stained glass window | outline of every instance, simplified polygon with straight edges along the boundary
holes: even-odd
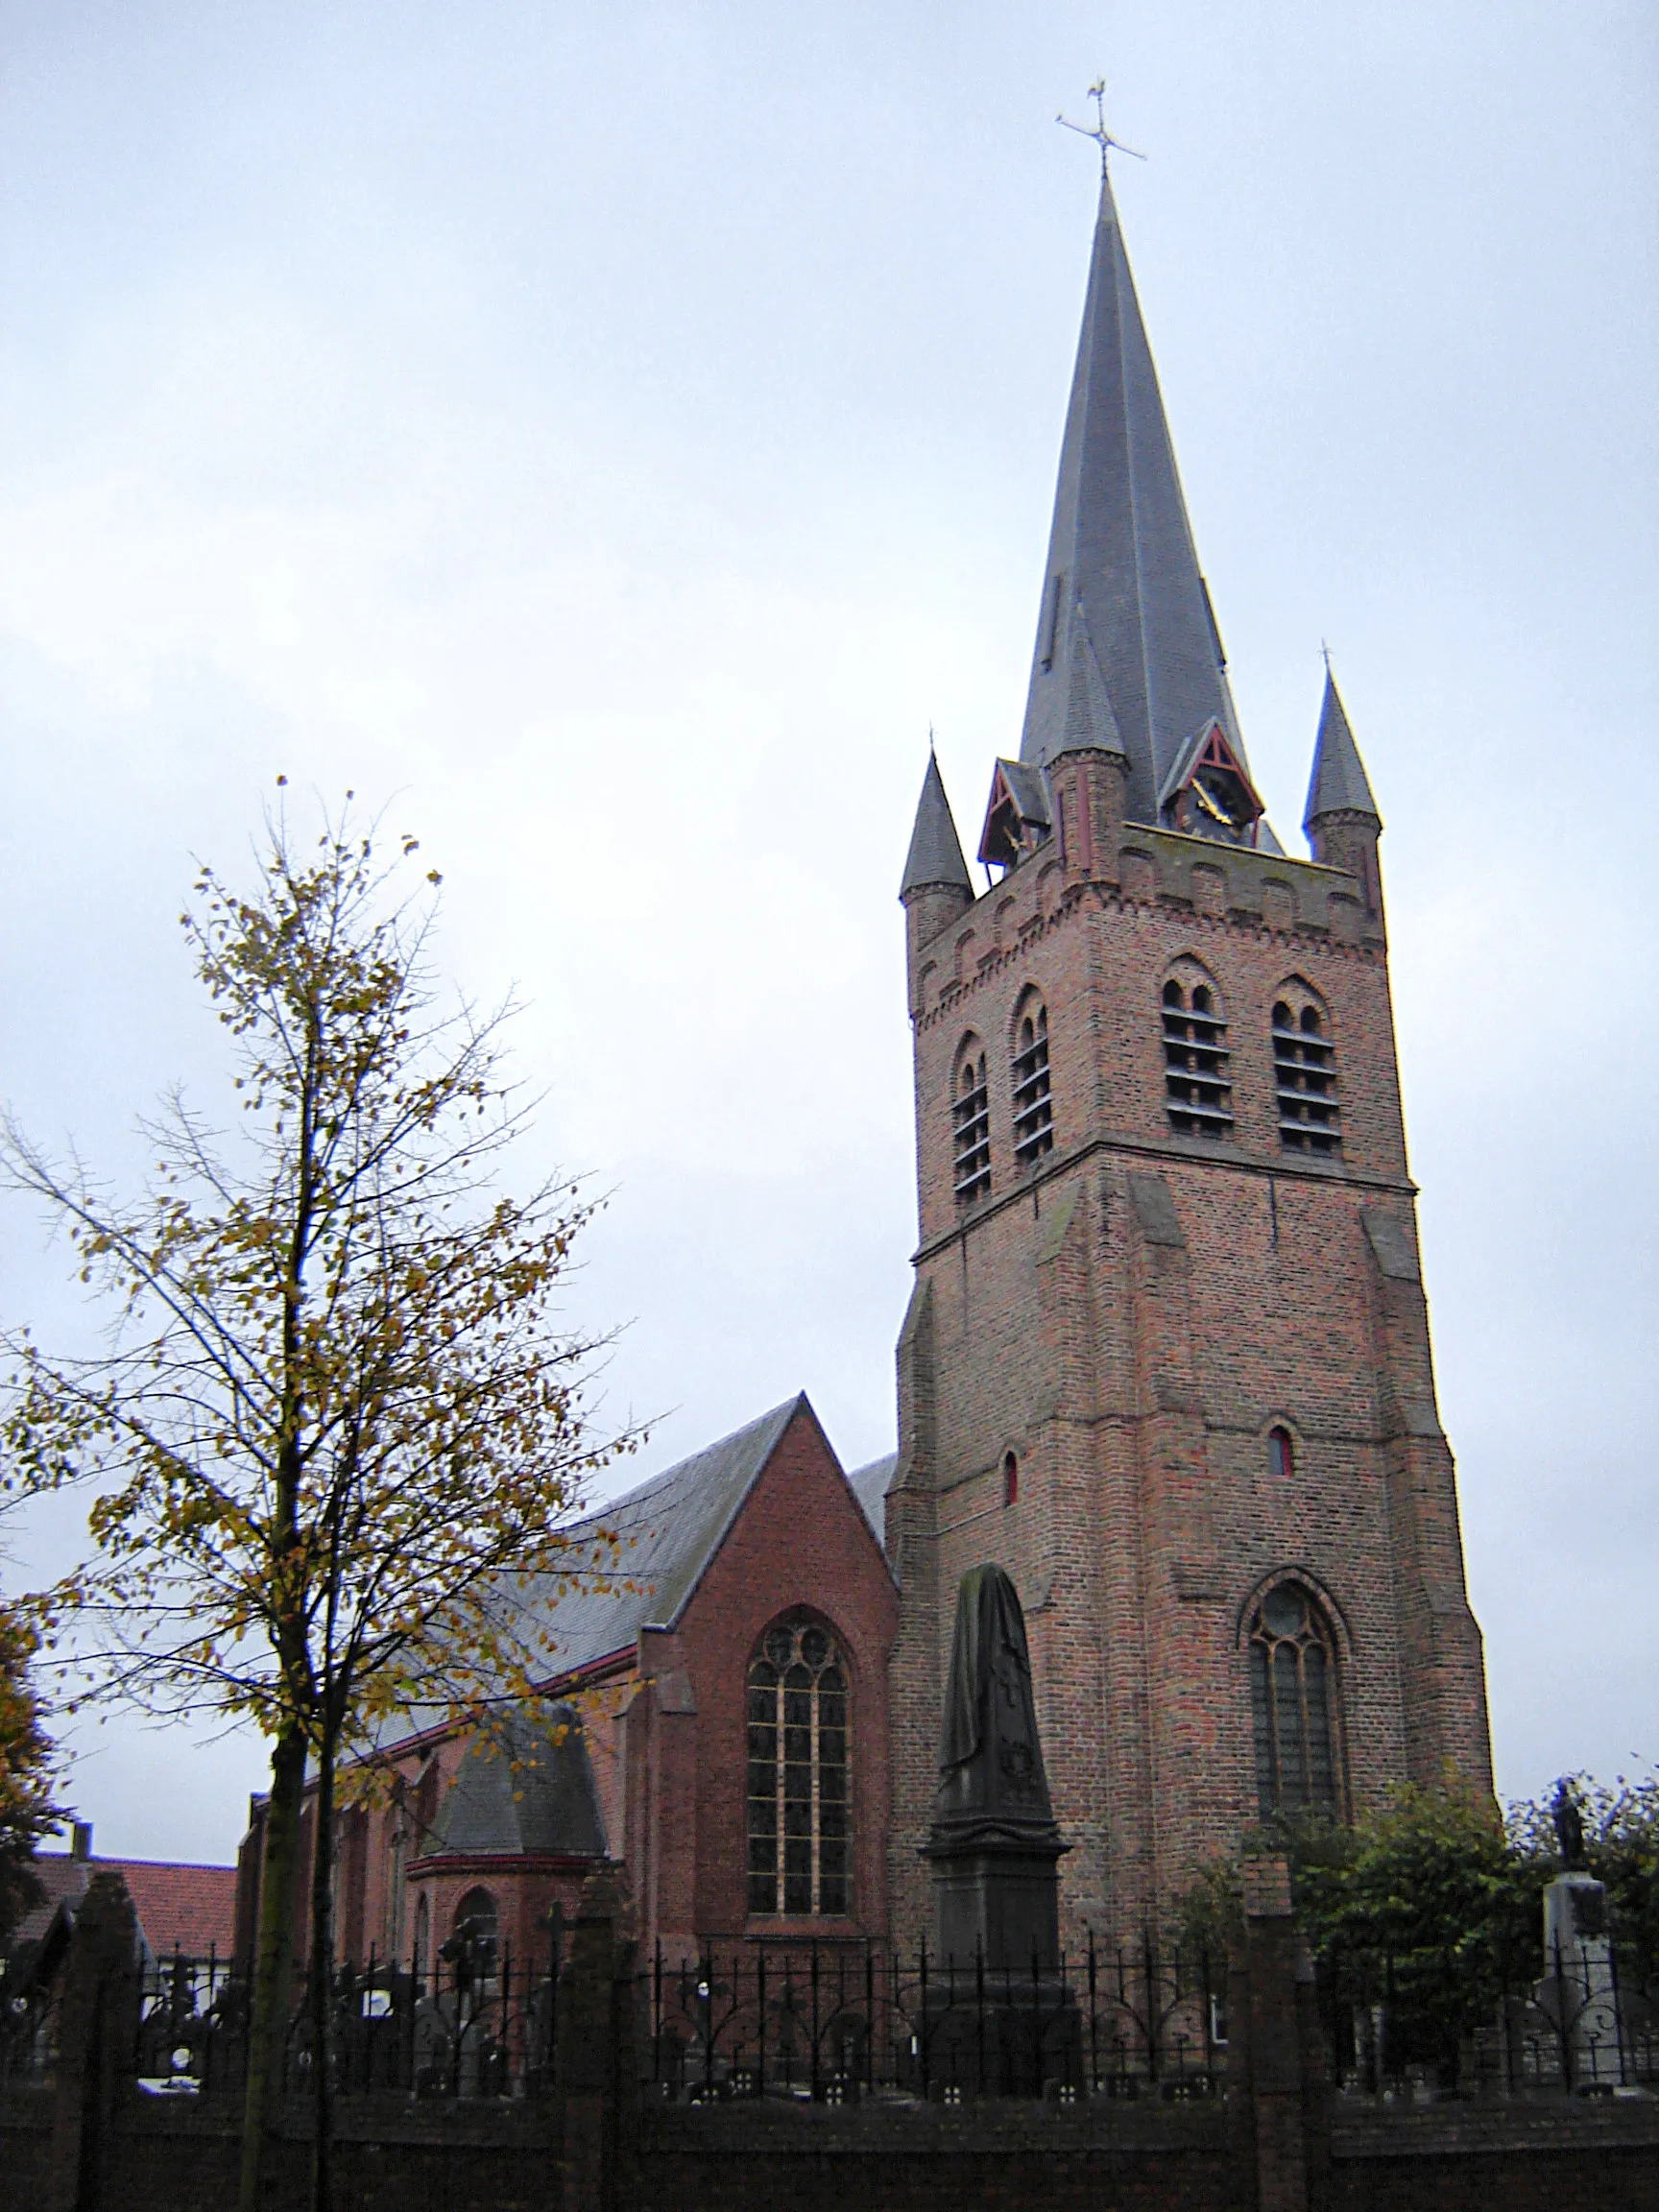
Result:
[[[848,1682],[840,1655],[828,1630],[812,1621],[800,1621],[772,1626],[750,1666],[747,1690],[748,1909],[753,1915],[839,1915],[849,1912],[851,1891]]]

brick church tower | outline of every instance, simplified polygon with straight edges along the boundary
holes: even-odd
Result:
[[[890,1872],[895,1935],[908,1940],[927,1925],[925,1840],[954,1593],[967,1568],[995,1560],[1021,1589],[1054,1805],[1065,1838],[1063,1929],[1123,1935],[1162,1919],[1201,1861],[1276,1807],[1322,1806],[1347,1817],[1397,1781],[1491,1783],[1480,1636],[1466,1599],[1453,1460],[1438,1419],[1394,1044],[1375,800],[1334,685],[1328,674],[1305,819],[1312,858],[1284,854],[1254,790],[1109,182],[1103,182],[1019,757],[997,761],[979,857],[999,878],[975,895],[936,764],[928,765],[902,883],[914,1049],[920,1234],[914,1291],[899,1347],[900,1446],[885,1525],[902,1604],[889,1677],[894,1761]]]

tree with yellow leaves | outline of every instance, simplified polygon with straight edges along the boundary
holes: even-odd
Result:
[[[63,1810],[53,1797],[53,1744],[45,1732],[38,1699],[28,1671],[38,1641],[32,1626],[20,1611],[0,1603],[0,1957],[18,1920],[43,1894],[31,1866],[37,1844],[63,1817]]]
[[[21,1337],[0,1435],[11,1478],[36,1489],[93,1482],[88,1560],[36,1604],[42,1631],[100,1692],[255,1721],[273,1747],[252,1990],[241,2204],[253,2212],[289,2012],[300,1824],[309,1762],[318,1792],[311,1912],[317,2204],[327,2203],[331,1849],[336,1774],[399,1711],[469,1721],[532,1695],[556,1666],[523,1594],[582,1573],[560,1531],[589,1477],[639,1439],[634,1431],[596,1437],[591,1407],[595,1339],[570,1328],[562,1309],[572,1241],[593,1209],[569,1181],[545,1183],[523,1200],[496,1195],[491,1178],[526,1112],[500,1075],[500,1017],[441,1007],[428,958],[436,888],[400,899],[392,879],[417,853],[409,837],[388,863],[347,810],[301,849],[281,806],[266,815],[255,880],[246,896],[204,866],[182,923],[200,978],[230,1041],[236,1113],[221,1127],[176,1093],[145,1129],[156,1166],[142,1197],[124,1205],[8,1126],[0,1149],[9,1177],[68,1224],[83,1278],[115,1306],[110,1348],[90,1360],[50,1359]]]

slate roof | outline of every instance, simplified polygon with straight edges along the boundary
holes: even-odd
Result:
[[[606,1835],[580,1717],[573,1706],[561,1705],[542,1720],[513,1715],[504,1718],[491,1738],[482,1738],[469,1749],[439,1808],[426,1855],[459,1853],[514,1857],[548,1854],[602,1859],[607,1856]]]
[[[926,887],[960,888],[972,895],[972,882],[935,757],[931,752],[919,801],[900,892],[901,900]]]
[[[572,1567],[588,1562],[609,1580],[610,1588],[571,1588],[543,1597],[533,1586],[526,1599],[556,1645],[555,1664],[561,1675],[632,1646],[640,1626],[673,1626],[797,1409],[811,1410],[803,1393],[572,1525]],[[603,1539],[607,1531],[618,1540],[614,1551]]]
[[[848,1480],[878,1542],[885,1548],[885,1500],[897,1469],[898,1455],[895,1452],[848,1474]]]
[[[1344,810],[1363,814],[1382,825],[1375,799],[1332,673],[1327,666],[1325,687],[1304,822],[1305,829],[1324,814]]]
[[[1220,641],[1191,535],[1165,412],[1109,180],[1103,179],[1086,301],[1064,439],[1021,753],[1029,764],[1046,764],[1063,747],[1072,701],[1073,639],[1079,607],[1128,763],[1127,813],[1135,821],[1157,823],[1157,798],[1176,752],[1212,720],[1219,721],[1242,762],[1244,757]]]

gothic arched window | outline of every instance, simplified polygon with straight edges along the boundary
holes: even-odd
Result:
[[[1284,1148],[1326,1155],[1336,1153],[1340,1142],[1334,1048],[1323,1013],[1303,991],[1286,986],[1289,995],[1276,1001],[1272,1009],[1271,1031],[1280,1142]]]
[[[1180,979],[1171,978],[1162,989],[1162,1018],[1167,1119],[1174,1134],[1223,1139],[1231,1134],[1234,1123],[1226,1022],[1212,986],[1201,981],[1189,991]]]
[[[1268,1433],[1268,1462],[1271,1475],[1278,1479],[1288,1480],[1294,1476],[1294,1447],[1289,1431],[1282,1426],[1275,1426]]]
[[[991,1186],[988,1093],[985,1054],[977,1040],[970,1036],[959,1050],[952,1087],[952,1141],[953,1189],[956,1201],[965,1205],[989,1192]]]
[[[1017,1022],[1013,1065],[1014,1158],[1018,1166],[1029,1166],[1054,1146],[1046,1011],[1042,1002],[1034,998],[1025,1003]]]
[[[768,1630],[749,1668],[747,1685],[748,1830],[748,1911],[758,1915],[843,1915],[850,1911],[851,1872],[848,1679],[831,1635],[815,1621],[779,1623]]]
[[[1253,1620],[1248,1646],[1255,1761],[1261,1815],[1314,1810],[1336,1813],[1340,1803],[1337,1751],[1336,1676],[1334,1641],[1313,1594],[1298,1581],[1286,1579],[1263,1595]]]

